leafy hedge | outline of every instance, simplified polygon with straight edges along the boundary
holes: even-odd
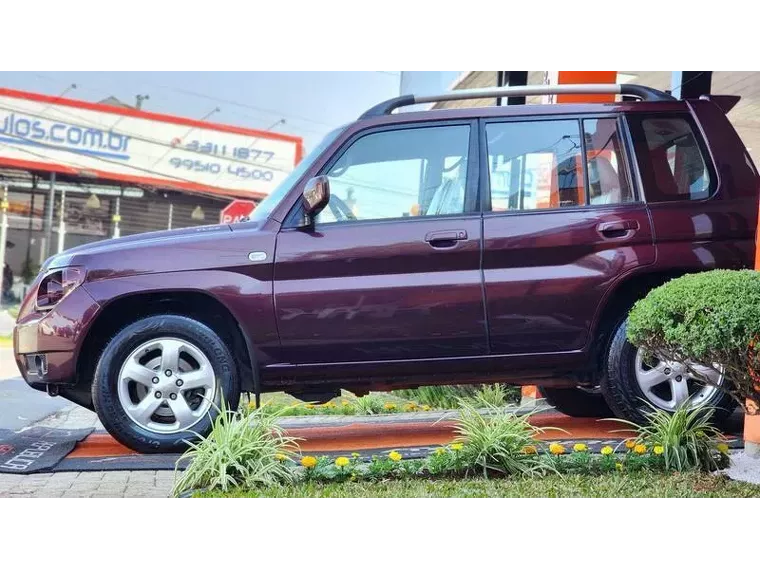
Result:
[[[760,273],[749,270],[715,270],[707,272],[687,275],[673,280],[651,291],[646,297],[635,304],[629,316],[627,334],[629,342],[661,358],[684,362],[699,362],[705,365],[723,366],[729,392],[744,406],[746,398],[760,404],[760,352],[756,346],[760,340]]]

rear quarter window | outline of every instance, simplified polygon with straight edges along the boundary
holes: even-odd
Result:
[[[648,202],[665,202],[703,200],[714,194],[717,188],[716,177],[700,134],[689,115],[628,115],[628,119],[637,161],[642,180],[644,194]]]

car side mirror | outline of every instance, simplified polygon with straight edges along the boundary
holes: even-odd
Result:
[[[324,176],[317,176],[309,180],[304,187],[302,197],[304,216],[301,226],[310,226],[313,222],[315,216],[326,207],[330,198],[330,185],[328,177]]]

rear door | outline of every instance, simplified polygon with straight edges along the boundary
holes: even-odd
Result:
[[[619,121],[616,116],[570,117],[536,120],[484,121],[482,125],[482,163],[486,200],[484,206],[484,276],[491,351],[495,354],[543,353],[581,350],[588,344],[592,321],[603,299],[615,281],[628,272],[654,262],[655,250],[646,206],[633,189]]]
[[[292,363],[361,362],[481,355],[488,353],[480,266],[481,248],[481,215],[476,197],[478,185],[477,122],[460,122],[384,127],[362,132],[349,139],[322,171],[331,181],[331,201],[317,218],[313,230],[284,227],[277,239],[274,292],[283,361]]]

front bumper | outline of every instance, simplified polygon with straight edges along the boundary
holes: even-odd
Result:
[[[72,385],[76,383],[76,362],[82,344],[92,322],[100,307],[81,285],[70,293],[50,311],[21,313],[13,332],[14,354],[18,366],[25,381],[36,388],[46,384]]]

